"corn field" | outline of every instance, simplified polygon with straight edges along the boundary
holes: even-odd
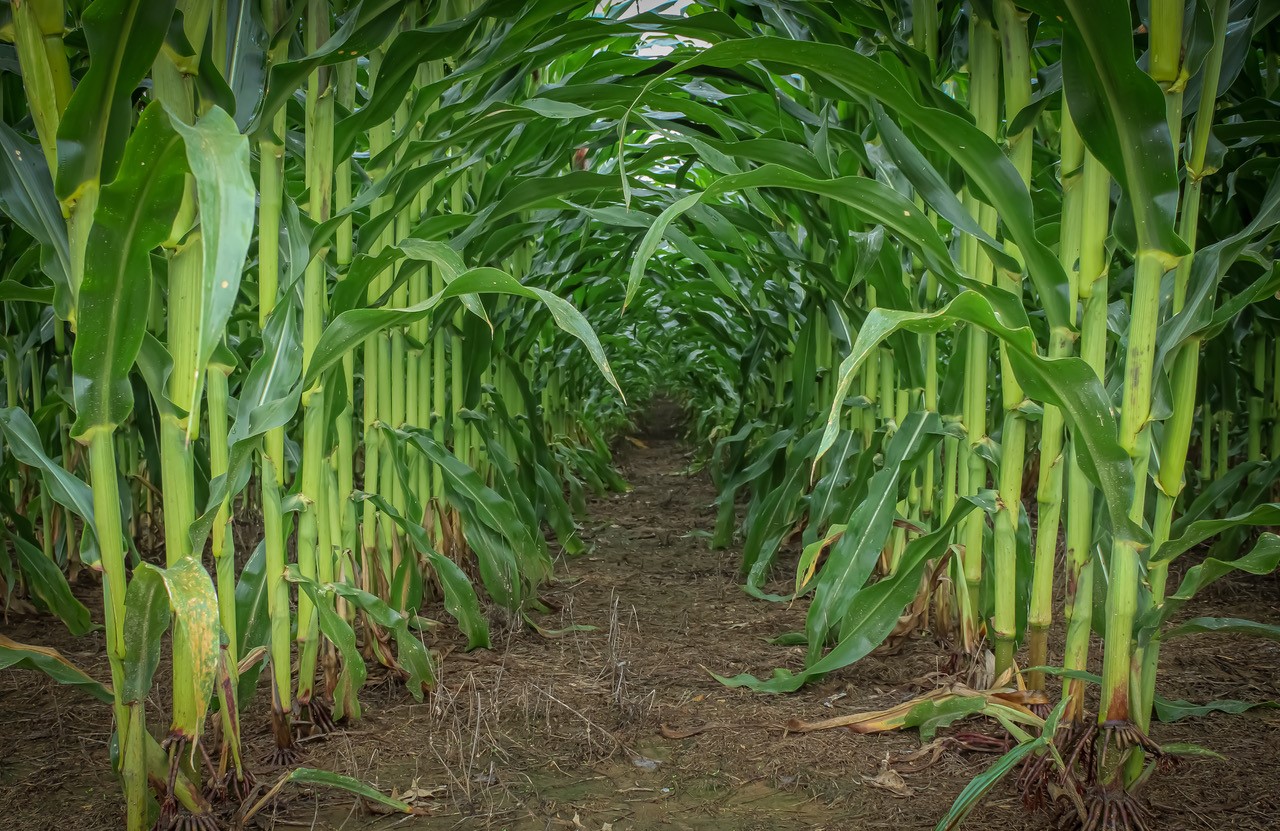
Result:
[[[1173,819],[1143,795],[1180,757],[1213,757],[1214,721],[1198,722],[1199,742],[1160,742],[1156,723],[1272,702],[1183,702],[1161,694],[1165,642],[1224,635],[1242,661],[1273,661],[1280,620],[1215,615],[1196,594],[1219,580],[1267,588],[1280,559],[1280,272],[1274,260],[1280,232],[1280,3],[1260,0],[699,0],[606,3],[552,0],[12,0],[0,5],[0,576],[6,620],[37,619],[47,639],[0,636],[0,669],[44,672],[66,699],[108,704],[115,827],[201,830],[253,826],[292,784],[351,793],[383,812],[423,814],[421,806],[349,775],[308,765],[312,747],[356,729],[389,700],[370,686],[389,677],[400,699],[431,703],[461,655],[503,651],[513,637],[552,641],[601,624],[562,627],[547,593],[588,556],[607,559],[587,516],[629,489],[617,463],[651,399],[678,401],[691,475],[709,475],[716,495],[699,557],[730,556],[755,608],[800,610],[802,631],[771,633],[791,657],[771,672],[707,664],[711,695],[746,702],[856,676],[865,658],[909,641],[928,643],[947,679],[884,710],[769,728],[802,733],[857,723],[856,734],[982,725],[1004,744],[931,821],[955,829],[997,788],[1034,808],[1028,828],[1156,830]],[[55,631],[103,653],[102,673],[50,646]],[[269,753],[249,753],[257,725],[270,725]],[[1183,762],[1212,777],[1209,758]]]

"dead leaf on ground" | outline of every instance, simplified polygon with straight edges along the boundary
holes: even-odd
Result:
[[[864,784],[886,791],[897,797],[903,798],[913,796],[915,791],[909,786],[898,772],[888,767],[888,759],[881,762],[881,771],[874,777],[863,776],[862,780]]]
[[[899,755],[890,755],[889,764],[900,773],[912,774],[921,772],[935,764],[953,741],[947,737],[942,737],[926,744],[914,751]]]

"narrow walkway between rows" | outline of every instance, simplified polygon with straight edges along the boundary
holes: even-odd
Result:
[[[438,699],[426,705],[403,704],[402,687],[366,694],[368,719],[353,733],[314,747],[311,763],[364,778],[387,790],[414,787],[438,815],[406,822],[394,816],[372,826],[349,812],[349,800],[321,794],[320,826],[337,828],[658,829],[931,829],[970,776],[994,756],[945,752],[922,776],[904,780],[881,776],[885,754],[905,755],[920,746],[914,735],[859,736],[840,730],[785,736],[780,728],[791,717],[813,720],[893,705],[933,685],[937,646],[911,643],[896,656],[873,656],[840,677],[787,697],[766,696],[723,687],[708,673],[768,675],[776,666],[799,667],[804,650],[767,644],[765,639],[803,628],[804,607],[755,601],[740,589],[737,551],[708,551],[716,495],[706,472],[689,473],[690,457],[659,419],[647,435],[619,443],[618,464],[632,491],[591,500],[583,530],[591,550],[558,566],[558,579],[542,596],[556,611],[538,620],[554,637],[517,629],[495,638],[495,651],[447,655]],[[1022,828],[1023,811],[1011,791],[988,801],[982,810],[1008,828]],[[302,799],[290,806],[287,820],[310,823],[317,809],[314,799]]]

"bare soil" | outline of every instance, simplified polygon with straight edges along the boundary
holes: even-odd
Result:
[[[714,491],[705,473],[688,473],[689,460],[665,413],[651,420],[643,437],[620,444],[619,463],[632,491],[593,500],[584,529],[591,551],[561,564],[544,597],[558,612],[539,621],[548,630],[583,626],[550,638],[513,625],[495,631],[495,650],[464,654],[449,640],[430,644],[444,656],[438,692],[416,704],[400,684],[374,675],[361,697],[366,718],[343,732],[306,744],[303,764],[354,776],[383,790],[406,795],[430,813],[416,817],[379,815],[347,793],[291,785],[249,824],[262,829],[614,829],[931,829],[968,781],[997,756],[950,747],[925,771],[902,774],[909,796],[876,785],[883,764],[920,747],[916,734],[857,735],[841,730],[786,735],[779,727],[792,717],[813,720],[892,705],[934,687],[949,652],[926,634],[908,640],[892,655],[874,655],[791,696],[765,696],[723,687],[708,673],[768,675],[776,666],[801,666],[803,649],[767,644],[766,638],[803,628],[804,607],[750,599],[739,587],[737,551],[708,551]],[[0,827],[14,831],[73,828],[94,831],[122,828],[122,805],[108,759],[110,709],[31,672],[0,673]],[[1186,763],[1156,778],[1147,791],[1163,829],[1280,829],[1280,710],[1258,709],[1239,715],[1217,714],[1153,728],[1156,740],[1198,742],[1227,757]],[[1161,692],[1170,698],[1280,700],[1280,644],[1200,636],[1171,642],[1164,649]],[[1187,611],[1280,622],[1280,584],[1273,578],[1223,581]],[[55,621],[11,619],[1,630],[14,639],[53,646],[100,678],[107,677],[100,635],[73,640]],[[971,818],[970,827],[1046,829],[1047,818],[1026,812],[1011,781],[998,786]],[[249,764],[265,786],[285,772],[268,766],[267,692],[261,687],[246,716]],[[944,730],[1001,734],[996,724],[974,721]],[[669,734],[705,728],[688,738],[665,738]]]

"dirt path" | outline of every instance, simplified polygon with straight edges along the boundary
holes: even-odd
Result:
[[[969,779],[996,757],[949,749],[927,770],[904,778],[910,797],[895,794],[872,783],[888,754],[904,754],[920,746],[915,734],[858,736],[842,731],[786,736],[776,727],[792,717],[814,720],[898,703],[932,686],[945,651],[927,637],[906,642],[896,656],[873,656],[813,687],[780,698],[724,688],[707,673],[768,675],[776,666],[800,667],[802,649],[768,644],[764,639],[803,628],[803,608],[753,600],[740,590],[737,551],[708,552],[705,538],[714,521],[714,491],[705,473],[687,474],[685,450],[659,420],[639,445],[623,444],[618,463],[633,490],[592,501],[583,532],[592,550],[559,566],[558,579],[543,595],[558,611],[538,621],[546,628],[571,630],[549,639],[521,627],[495,625],[496,650],[445,656],[438,693],[422,705],[413,703],[400,685],[376,681],[360,695],[367,716],[350,730],[307,745],[305,764],[354,776],[389,792],[407,793],[432,814],[417,818],[372,815],[344,793],[298,789],[253,821],[258,828],[377,829],[637,829],[931,829]],[[30,673],[0,673],[0,815],[13,831],[66,827],[48,809],[65,808],[82,831],[116,829],[121,810],[104,751],[109,709],[89,704]],[[1218,715],[1157,728],[1161,741],[1198,741],[1230,755],[1230,761],[1187,765],[1159,780],[1151,792],[1165,828],[1280,827],[1280,800],[1272,781],[1280,765],[1280,715],[1264,710],[1237,716]],[[1167,647],[1167,695],[1190,698],[1280,698],[1280,648],[1262,643],[1243,654],[1225,640],[1206,638]],[[1275,583],[1229,583],[1207,601],[1215,614],[1280,620]],[[970,826],[1041,830],[1047,821],[1024,811],[1012,785],[1003,785],[977,811]],[[14,638],[59,646],[82,663],[95,664],[101,639],[66,640],[44,620],[5,629]],[[265,767],[270,741],[259,691],[247,717],[248,757],[261,782],[269,784],[282,772]],[[664,738],[663,724],[671,731],[709,728],[687,738]],[[973,722],[963,729],[997,733],[992,725]]]

